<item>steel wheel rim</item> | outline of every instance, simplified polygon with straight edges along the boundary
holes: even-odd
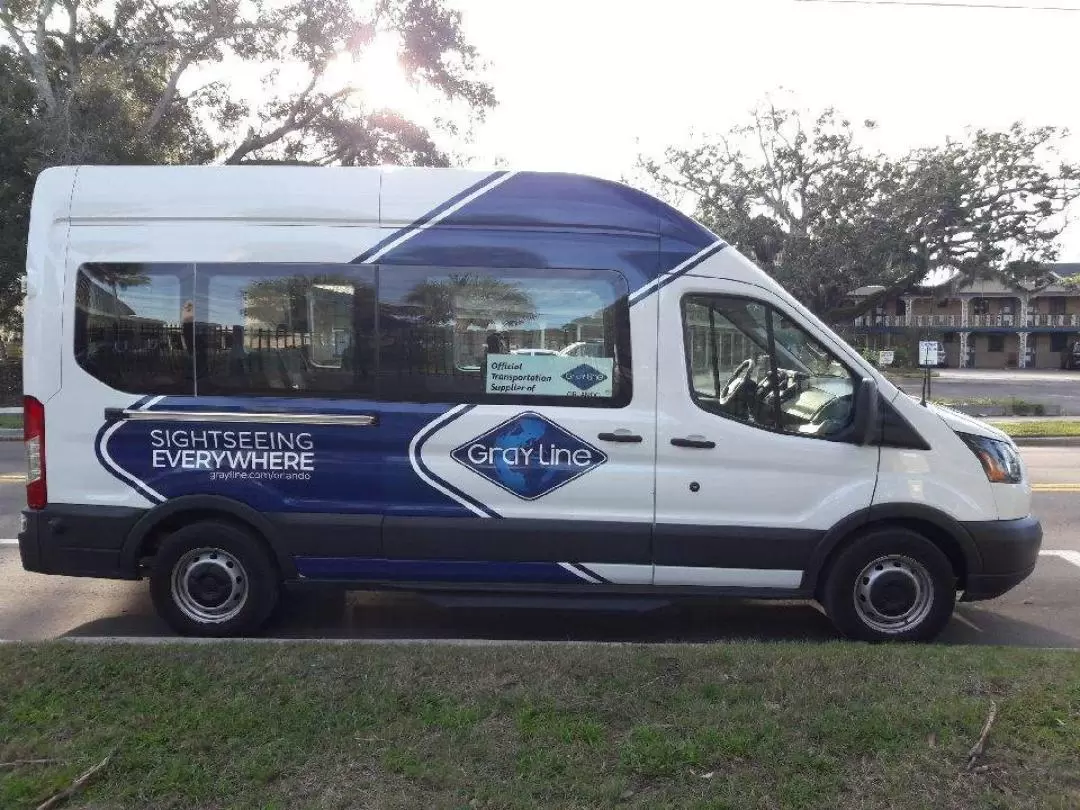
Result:
[[[248,575],[238,558],[228,552],[218,548],[205,547],[191,550],[182,555],[173,567],[171,581],[171,592],[174,603],[187,618],[199,623],[222,623],[235,618],[245,606],[249,591]]]
[[[884,634],[899,634],[918,626],[928,617],[934,604],[933,581],[929,570],[919,561],[905,555],[887,555],[878,558],[866,565],[858,575],[853,592],[855,609],[861,621],[869,627]]]

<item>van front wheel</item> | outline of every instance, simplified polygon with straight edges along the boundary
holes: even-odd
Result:
[[[956,598],[956,578],[949,560],[939,548],[920,534],[903,528],[888,528],[873,531],[856,541],[837,557],[828,574],[822,593],[822,602],[827,614],[841,633],[850,638],[868,641],[930,641],[942,631],[952,615]]]
[[[222,521],[204,520],[181,528],[164,539],[154,559],[150,580],[151,595],[157,612],[174,630],[183,635],[222,637],[245,635],[256,631],[268,618],[278,600],[279,586],[277,571],[263,544],[243,528]]]

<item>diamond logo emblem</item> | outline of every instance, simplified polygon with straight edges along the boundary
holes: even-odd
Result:
[[[566,372],[561,377],[579,389],[585,391],[608,379],[607,375],[592,366],[585,364],[581,364]]]
[[[535,412],[523,412],[454,449],[450,454],[453,459],[494,484],[524,500],[535,500],[579,478],[607,461],[606,454],[549,419]]]

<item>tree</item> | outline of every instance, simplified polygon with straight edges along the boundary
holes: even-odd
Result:
[[[333,87],[332,67],[342,59],[357,58],[381,36],[398,42],[400,65],[412,81],[446,102],[459,102],[479,116],[495,102],[490,86],[474,77],[478,55],[461,33],[459,13],[446,9],[439,0],[371,0],[359,15],[349,0],[179,0],[166,4],[145,0],[0,0],[0,25],[27,72],[46,123],[49,162],[74,162],[121,157],[136,161],[220,159],[229,164],[266,159],[350,164],[388,159],[426,165],[448,162],[422,125],[385,110],[365,109],[356,93],[365,77]],[[192,78],[214,68],[235,73],[254,68],[262,77],[264,95],[253,99],[221,79],[184,90]]]
[[[26,235],[28,227],[30,203],[36,166],[35,144],[38,137],[33,88],[21,65],[8,53],[0,49],[0,328],[13,331],[19,327],[19,308],[22,300],[21,283],[26,257]],[[7,356],[4,341],[0,333],[0,357]]]
[[[498,326],[504,329],[528,323],[537,317],[536,307],[531,295],[518,284],[480,275],[464,273],[450,273],[445,280],[428,280],[417,285],[405,295],[404,302],[422,310],[421,316],[426,323],[433,326],[452,324],[462,331],[471,326],[482,329]]]
[[[1056,259],[1056,240],[1065,224],[1064,208],[1080,194],[1080,173],[1070,163],[1051,164],[1062,133],[1052,127],[1026,128],[1018,123],[1005,132],[974,131],[965,138],[892,158],[861,145],[859,136],[876,127],[870,120],[857,127],[828,108],[807,125],[800,111],[767,104],[755,110],[749,123],[690,148],[669,148],[661,161],[642,159],[639,167],[670,197],[691,194],[699,220],[755,259],[815,312],[835,321],[851,318],[874,306],[881,298],[908,290],[935,271],[949,271],[968,279],[994,275],[1017,281],[1038,276],[1042,263]],[[883,286],[882,292],[853,303],[847,301],[851,290],[870,284]]]
[[[393,110],[369,108],[357,92],[370,77],[358,74],[353,81],[334,84],[334,67],[355,60],[380,41],[397,48],[401,68],[432,101],[452,109],[435,123],[452,130],[456,115],[479,117],[495,103],[491,87],[477,77],[478,55],[462,34],[459,15],[436,0],[370,0],[360,13],[349,0],[99,0],[0,0],[0,326],[16,327],[32,181],[44,166],[77,163],[259,163],[448,165],[450,160],[425,122],[412,121]],[[253,70],[261,78],[263,93],[252,93],[211,74],[222,76]]]

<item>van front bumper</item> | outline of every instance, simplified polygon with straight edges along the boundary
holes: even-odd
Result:
[[[136,579],[137,573],[121,566],[121,549],[127,536],[145,510],[135,508],[73,505],[69,504],[51,504],[40,510],[23,510],[22,516],[23,523],[18,538],[21,561],[25,570],[38,573],[107,578]]]
[[[1031,575],[1037,561],[1042,539],[1042,526],[1036,518],[1030,516],[1022,519],[998,521],[968,522],[962,524],[971,537],[981,561],[979,569],[968,572],[967,579],[962,601],[973,601],[991,599],[1003,594]]]

